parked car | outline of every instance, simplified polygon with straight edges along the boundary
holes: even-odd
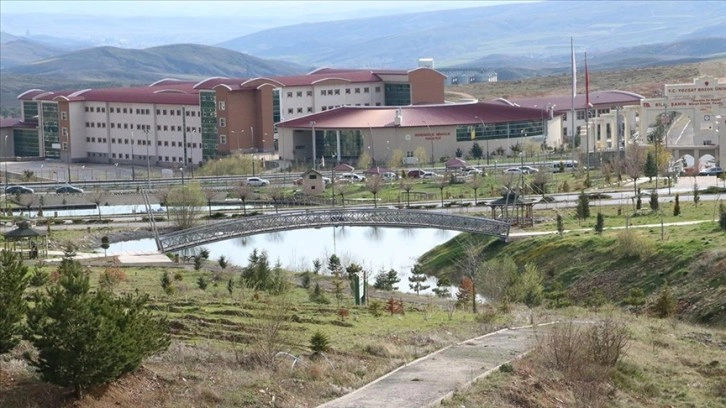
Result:
[[[398,179],[398,175],[394,172],[385,172],[381,174],[381,178],[386,181],[394,181]]]
[[[527,165],[518,167],[526,174],[531,174],[539,172],[540,171],[536,168],[529,166],[525,166]]]
[[[5,190],[6,194],[33,194],[34,190],[31,188],[19,185],[15,185],[11,186],[8,186]]]
[[[422,178],[425,173],[427,173],[423,170],[419,169],[408,170],[407,177],[410,178]]]
[[[259,177],[248,177],[247,180],[247,184],[254,187],[262,187],[270,185],[270,181],[266,179],[263,179]]]
[[[480,169],[472,167],[466,167],[461,170],[462,175],[467,175],[472,176],[477,175],[482,176],[484,172]]]
[[[506,174],[521,174],[525,172],[519,167],[512,167],[505,169],[503,172]]]
[[[420,177],[425,178],[432,178],[439,177],[440,175],[436,173],[428,171],[424,171],[423,175]]]
[[[712,176],[710,175],[718,176],[724,173],[724,169],[720,167],[711,167],[703,170],[698,173],[699,176]]]
[[[341,180],[345,180],[351,182],[363,182],[366,180],[365,176],[360,175],[355,173],[341,173],[337,178]]]
[[[70,185],[63,185],[65,186],[58,187],[55,192],[58,194],[81,194],[85,192],[80,188]]]

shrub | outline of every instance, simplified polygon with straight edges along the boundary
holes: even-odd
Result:
[[[317,354],[324,352],[329,350],[329,344],[330,342],[328,336],[318,330],[311,336],[310,343],[310,347],[313,352]]]
[[[198,288],[202,290],[206,290],[208,283],[204,276],[199,276],[199,278],[197,280],[197,284]]]
[[[630,288],[628,296],[625,300],[625,303],[632,306],[641,306],[645,304],[646,300],[645,294],[642,288]]]
[[[636,233],[628,229],[620,232],[617,236],[616,253],[623,257],[628,258],[644,259],[650,257],[655,251],[654,245],[647,238],[638,236]]]
[[[36,267],[33,273],[30,277],[29,284],[34,287],[40,287],[44,285],[48,282],[49,278],[49,273],[44,271],[42,268],[36,266]]]
[[[653,305],[652,309],[655,315],[660,318],[666,318],[670,317],[674,315],[676,311],[676,300],[672,292],[670,287],[666,281],[662,287],[654,304]]]
[[[99,276],[99,283],[100,287],[106,290],[112,291],[120,282],[126,281],[126,276],[124,271],[116,265],[105,269]]]
[[[603,233],[604,227],[604,217],[602,213],[598,211],[597,218],[595,228],[596,233],[600,235]]]
[[[720,202],[719,207],[720,214],[719,221],[719,225],[721,229],[726,231],[726,205]]]
[[[368,309],[369,313],[375,317],[379,317],[382,316],[384,307],[382,302],[378,300],[374,300],[369,303]]]
[[[678,192],[675,196],[675,202],[673,210],[673,216],[679,216],[681,211],[680,206],[679,200],[679,196]]]

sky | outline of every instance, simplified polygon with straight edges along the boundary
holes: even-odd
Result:
[[[47,1],[1,0],[0,9],[3,13],[39,13],[129,16],[157,15],[190,16],[220,16],[220,9],[227,15],[234,14],[257,15],[268,18],[273,17],[277,13],[296,14],[316,20],[326,20],[333,16],[355,17],[359,12],[374,12],[387,15],[393,11],[410,12],[488,6],[504,3],[508,1],[362,1],[348,0],[310,1],[300,0],[278,1],[143,1],[139,0],[117,1]]]

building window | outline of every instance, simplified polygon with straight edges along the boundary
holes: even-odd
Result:
[[[170,116],[174,116],[175,115],[174,111],[175,112],[174,110],[170,110],[169,113]]]
[[[181,111],[182,110],[177,110],[176,113],[177,111],[177,116],[182,116]]]
[[[89,108],[87,105],[85,108],[85,112],[89,112]]]
[[[350,88],[346,88],[345,93],[346,94],[351,94],[351,90]]]
[[[321,96],[325,96],[326,95],[326,91],[325,90],[321,90],[320,93]]]
[[[378,93],[382,92],[381,91],[381,87],[380,86],[376,86],[375,88],[375,92]]]
[[[221,133],[219,137],[220,141],[220,144],[225,145],[227,144],[227,139],[226,135],[222,134]]]
[[[226,118],[219,118],[219,127],[221,128],[225,128],[226,126]]]
[[[583,111],[578,111],[576,112],[577,116],[577,120],[584,120],[585,116],[585,112]]]
[[[171,141],[171,147],[176,147],[176,143],[175,141]]]
[[[307,90],[306,92],[306,96],[312,96],[312,92],[311,90]]]
[[[293,94],[292,91],[288,91],[287,93],[287,97],[290,98],[292,98]]]
[[[327,90],[327,95],[333,95],[333,90]]]
[[[162,113],[165,117],[167,115],[167,111],[165,108],[162,112],[164,113]]]
[[[288,114],[292,114],[294,113],[294,109],[292,108],[288,108]]]
[[[156,115],[160,115],[161,114],[161,110],[160,109],[156,109]]]
[[[63,111],[62,113],[61,111],[61,120],[67,120],[67,112]]]
[[[360,94],[360,88],[355,88],[355,92],[356,94]]]
[[[64,142],[62,146],[62,150],[67,151],[68,149],[68,143],[66,142]]]
[[[313,108],[311,107],[307,107],[307,111],[308,113],[312,113],[313,112]]]
[[[297,113],[303,113],[303,109],[300,107],[301,108],[297,108]]]
[[[218,102],[219,106],[219,110],[221,111],[225,111],[226,109],[226,102],[224,101],[220,101]]]
[[[364,93],[369,93],[369,87],[364,87]]]
[[[335,89],[334,91],[335,95],[340,95],[340,89]]]
[[[68,129],[65,127],[63,127],[62,130],[62,136],[67,137],[68,135]]]

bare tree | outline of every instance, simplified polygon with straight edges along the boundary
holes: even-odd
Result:
[[[478,201],[477,191],[483,186],[484,178],[481,176],[475,174],[471,179],[467,181],[467,186],[471,188],[474,192],[475,205],[477,205],[478,204],[477,199]]]
[[[198,183],[186,183],[188,184],[172,187],[166,200],[168,209],[169,219],[180,229],[185,229],[193,227],[196,224],[199,213],[203,211],[204,197],[200,187]]]
[[[433,184],[437,186],[436,187],[440,189],[441,206],[443,209],[444,205],[444,197],[443,190],[450,184],[449,180],[451,176],[447,173],[444,177],[436,179]]]
[[[384,185],[384,181],[380,175],[374,175],[366,180],[366,189],[373,194],[374,198],[374,208],[377,208],[377,196],[379,192],[383,189]]]
[[[252,196],[253,190],[246,181],[241,181],[239,185],[236,188],[236,193],[242,202],[243,213],[246,217],[246,200]]]
[[[213,198],[217,195],[217,191],[212,188],[211,186],[207,186],[202,189],[203,194],[207,202],[209,210],[209,215],[211,216],[212,215],[211,204]]]
[[[394,169],[402,167],[403,165],[404,154],[402,150],[398,149],[394,149],[391,153],[388,163],[388,167],[392,169]]]
[[[159,188],[155,190],[155,195],[159,200],[161,205],[165,206],[168,211],[168,200],[171,190],[170,186],[168,185],[164,185],[159,187]]]
[[[98,215],[99,220],[101,220],[101,203],[105,202],[106,192],[99,188],[93,191],[91,195],[91,201],[97,205]]]
[[[273,201],[273,202],[275,209],[277,215],[278,213],[278,206],[284,197],[284,191],[281,187],[275,186],[274,187],[270,187],[267,191]]]
[[[629,145],[626,154],[624,166],[625,172],[633,181],[634,185],[634,194],[637,194],[637,181],[643,173],[643,169],[645,161],[645,151],[641,146],[635,143]]]
[[[358,159],[357,167],[362,169],[366,169],[370,167],[372,162],[372,160],[371,155],[367,152],[369,151],[363,151],[360,155]]]
[[[400,184],[400,188],[406,192],[407,202],[407,207],[410,207],[410,192],[413,188],[414,185],[412,180],[408,179],[401,179]]]
[[[455,261],[455,265],[461,275],[470,279],[471,283],[472,312],[477,314],[477,302],[476,298],[477,292],[477,283],[481,269],[483,255],[478,247],[470,240],[465,242],[461,241],[462,247],[462,255]]]
[[[413,153],[414,157],[417,159],[419,166],[428,162],[428,158],[429,156],[425,148],[421,146],[417,146]]]

